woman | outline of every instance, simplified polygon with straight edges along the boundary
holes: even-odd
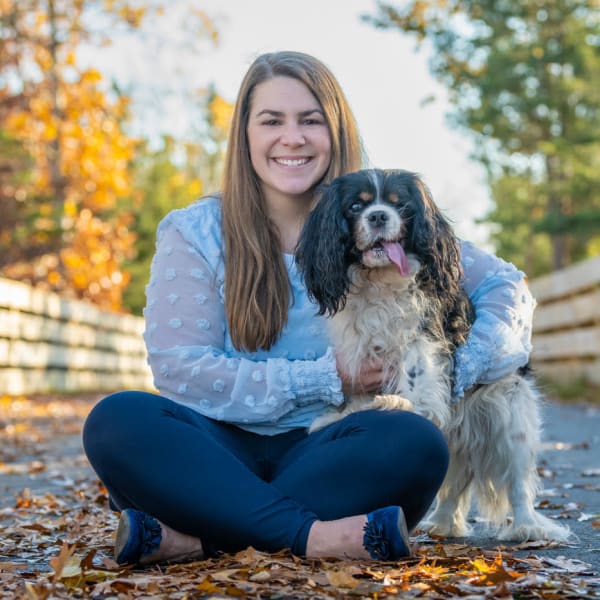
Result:
[[[330,405],[342,405],[345,391],[378,391],[382,382],[382,364],[365,364],[358,375],[342,372],[327,339],[324,318],[316,316],[294,264],[293,253],[302,225],[315,200],[317,185],[362,166],[362,147],[355,122],[338,82],[321,62],[300,52],[280,52],[258,56],[244,77],[236,103],[226,157],[222,193],[170,213],[158,227],[156,254],[147,291],[145,342],[159,395],[133,391],[114,394],[95,405],[84,426],[84,447],[91,463],[108,490],[113,508],[121,511],[115,550],[116,562],[141,564],[207,556],[219,551],[235,551],[250,545],[269,552],[289,547],[296,555],[396,559],[410,554],[408,533],[427,512],[447,471],[448,453],[441,431],[422,417],[402,411],[356,413],[309,435],[305,428]],[[493,380],[527,361],[533,302],[521,274],[512,266],[467,244],[462,246],[466,288],[475,303],[477,318],[468,342],[456,352],[456,396],[475,383]]]

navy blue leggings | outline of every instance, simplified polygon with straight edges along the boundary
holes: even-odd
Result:
[[[233,552],[251,545],[260,550],[271,551],[289,547],[296,555],[304,555],[309,529],[315,520],[330,520],[364,513],[388,505],[402,505],[410,530],[416,525],[431,505],[446,473],[448,462],[447,445],[440,431],[426,419],[405,411],[365,411],[352,414],[310,435],[300,429],[274,436],[257,435],[228,424],[209,419],[184,406],[154,394],[131,391],[113,394],[102,400],[93,408],[86,421],[83,433],[84,448],[91,464],[109,492],[113,506],[120,509],[132,507],[150,514],[175,530],[200,538],[207,554],[218,550]]]

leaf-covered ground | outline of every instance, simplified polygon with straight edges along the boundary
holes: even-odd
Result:
[[[418,535],[419,553],[414,559],[392,563],[371,561],[305,560],[284,552],[269,555],[249,548],[240,553],[197,562],[144,569],[119,568],[111,558],[116,516],[108,508],[106,492],[94,476],[82,454],[79,438],[82,421],[98,396],[73,399],[57,397],[23,398],[0,398],[0,532],[0,597],[13,599],[88,598],[100,599],[195,598],[373,598],[490,598],[499,599],[522,598],[600,598],[600,578],[598,574],[600,517],[594,510],[600,488],[600,468],[586,467],[575,482],[558,483],[554,470],[568,463],[540,464],[541,474],[549,484],[537,505],[555,518],[568,519],[573,530],[580,533],[580,541],[566,548],[537,543],[503,546],[492,541],[480,545],[454,540],[434,540],[423,534]],[[553,443],[554,452],[598,450],[594,444]],[[575,489],[590,496],[571,497]]]

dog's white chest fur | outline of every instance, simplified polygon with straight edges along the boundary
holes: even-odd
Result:
[[[447,420],[449,413],[447,400],[450,394],[450,350],[443,341],[435,339],[424,332],[424,318],[430,311],[427,299],[417,287],[413,276],[407,277],[401,276],[393,266],[387,269],[378,269],[375,274],[365,270],[357,270],[353,276],[353,284],[344,309],[333,317],[330,324],[330,333],[339,360],[348,373],[358,373],[361,367],[373,359],[383,359],[386,384],[381,395],[375,400],[377,408],[415,408],[420,413],[441,425]],[[373,403],[373,396],[357,396],[348,403],[348,413],[364,407],[364,402]],[[315,424],[315,428],[322,426],[333,419],[326,416]],[[408,259],[411,263],[411,273],[415,273],[420,265],[413,259]]]

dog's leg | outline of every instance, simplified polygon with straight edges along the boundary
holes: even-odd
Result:
[[[467,523],[467,519],[471,504],[471,488],[472,473],[469,467],[469,462],[462,457],[451,452],[450,462],[447,474],[438,494],[435,508],[432,514],[423,521],[420,526],[425,529],[431,534],[447,537],[463,537],[469,535],[471,528]]]
[[[498,539],[511,541],[544,540],[562,542],[567,541],[572,535],[568,527],[562,525],[543,515],[534,508],[534,503],[539,484],[534,457],[532,457],[526,444],[518,444],[515,450],[513,466],[508,482],[508,496],[512,507],[513,517],[512,523],[501,530]]]
[[[509,380],[510,388],[504,390],[510,402],[511,418],[508,428],[504,435],[496,438],[495,445],[498,456],[508,457],[503,484],[512,510],[513,518],[511,523],[507,524],[500,514],[494,519],[500,527],[498,538],[502,540],[520,541],[531,540],[543,540],[566,541],[571,535],[570,530],[536,511],[534,507],[535,498],[540,486],[536,463],[541,428],[539,412],[540,396],[532,381],[520,377]]]
[[[519,478],[517,471],[509,482],[509,499],[511,503],[513,512],[513,519],[512,523],[500,531],[499,539],[512,541],[543,540],[563,542],[568,540],[572,535],[568,527],[559,524],[535,510],[533,501],[536,484],[530,476],[523,475],[523,479]]]

